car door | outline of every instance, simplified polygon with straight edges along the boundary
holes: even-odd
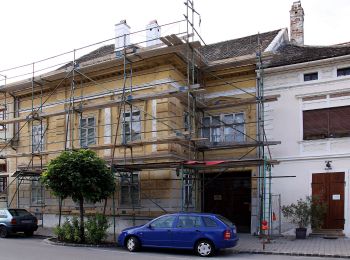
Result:
[[[202,220],[199,216],[189,215],[180,215],[176,224],[176,226],[173,232],[172,241],[173,247],[182,248],[193,248],[195,241],[202,236],[203,226]]]
[[[139,234],[143,246],[147,247],[171,247],[172,237],[172,233],[174,228],[174,224],[176,219],[176,215],[165,215],[167,216],[163,216],[156,219],[148,225],[142,230],[142,234]]]

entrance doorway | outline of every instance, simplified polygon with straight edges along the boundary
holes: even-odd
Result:
[[[231,220],[237,227],[238,232],[244,232],[249,233],[251,226],[251,172],[226,172],[221,174],[217,173],[209,174],[204,174],[204,206],[203,208],[205,212],[219,214]]]
[[[344,214],[344,194],[345,176],[345,172],[337,172],[333,173],[318,173],[312,174],[312,195],[317,196],[328,205],[327,212],[322,229],[344,229],[344,221],[345,223]]]

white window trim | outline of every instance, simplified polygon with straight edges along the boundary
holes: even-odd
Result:
[[[39,124],[37,125],[33,125],[31,129],[31,149],[33,153],[37,152],[41,152],[45,150],[46,142],[45,134],[46,130],[46,126],[43,124]],[[34,136],[33,132],[34,128],[39,128],[43,127],[42,128],[40,132],[39,138],[39,142],[38,144],[34,144]],[[37,130],[36,132],[38,132]],[[40,142],[40,146],[39,144]]]
[[[85,147],[89,147],[88,136],[88,129],[92,128],[90,127],[88,127],[88,119],[94,118],[94,124],[93,128],[94,132],[94,142],[91,144],[89,145],[95,145],[97,143],[96,140],[96,117],[94,116],[87,116],[79,119],[79,143],[80,147],[84,148]],[[84,127],[86,130],[86,146],[82,146],[82,136],[81,132],[83,128],[82,128],[81,124],[81,120],[86,120],[86,127]]]
[[[209,135],[209,140],[207,141],[213,142],[212,139],[212,127],[213,129],[212,122],[212,117],[219,116],[220,116],[220,140],[219,142],[225,143],[229,143],[225,141],[225,134],[224,132],[225,126],[223,122],[224,122],[224,117],[228,115],[233,115],[234,117],[238,114],[243,114],[243,120],[244,118],[242,125],[243,123],[244,128],[242,132],[243,136],[243,142],[246,141],[246,129],[245,125],[246,121],[246,117],[244,112],[238,112],[236,113],[225,113],[217,115],[208,116],[204,116],[202,119],[202,124],[201,135],[203,138],[203,130],[204,126],[203,121],[204,118],[210,118]],[[238,142],[235,140],[233,140],[233,142]],[[234,126],[237,123],[233,123]]]
[[[134,109],[136,110],[132,110],[132,114],[131,111],[131,110],[122,111],[122,116],[124,117],[126,113],[129,113],[129,117],[125,117],[123,123],[132,122],[132,123],[137,122],[139,122],[140,126],[139,132],[139,136],[137,139],[133,140],[133,124],[130,125],[130,130],[129,139],[125,137],[127,136],[125,132],[125,124],[123,124],[122,129],[122,136],[123,142],[127,143],[128,142],[132,142],[142,140],[142,123],[141,112],[142,111]],[[131,121],[132,118],[134,113],[139,113],[139,121]]]
[[[119,204],[121,208],[139,208],[141,205],[141,179],[140,177],[141,173],[137,171],[138,172],[133,172],[130,174],[135,174],[139,175],[137,177],[138,183],[137,181],[138,189],[138,202],[133,205],[132,206],[132,202],[128,203],[122,203],[122,186],[127,186],[130,188],[131,186],[131,184],[125,185],[122,184],[122,177],[120,177],[119,186],[120,184],[119,195]],[[129,190],[130,201],[132,199],[131,196],[130,189]]]

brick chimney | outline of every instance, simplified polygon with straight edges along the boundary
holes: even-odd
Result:
[[[304,11],[301,5],[301,1],[294,1],[292,7],[290,11],[290,39],[291,43],[301,46],[304,45]]]

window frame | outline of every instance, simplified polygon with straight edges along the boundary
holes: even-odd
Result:
[[[85,117],[81,117],[79,121],[79,143],[80,147],[85,148],[96,144],[96,117],[94,116],[87,116]],[[90,143],[89,140],[89,130],[90,130],[93,129],[93,142]],[[93,126],[89,126],[89,119],[93,119]],[[82,126],[82,122],[83,120],[86,121],[84,126]],[[83,130],[85,130],[85,138],[83,135]],[[83,142],[83,140],[85,142],[85,146]]]
[[[350,137],[350,124],[348,119],[350,118],[350,105],[346,106],[328,107],[324,108],[305,110],[302,111],[302,135],[303,141],[318,140],[322,140],[330,138],[337,138]],[[344,114],[345,112],[345,119],[341,121],[340,117],[344,118]]]
[[[119,202],[120,206],[125,208],[136,207],[140,207],[141,203],[141,191],[140,172],[136,172],[121,173],[120,180],[120,191]],[[123,201],[123,196],[124,190],[123,192],[123,187],[127,187],[128,191],[128,195],[127,202]],[[132,194],[135,190],[132,189],[136,186],[137,186],[136,192],[137,190],[136,200],[138,201],[133,201],[133,194]],[[132,183],[126,181],[130,179],[130,175],[137,175],[137,178],[132,177]],[[125,182],[124,183],[123,178],[127,178]],[[137,182],[133,182],[136,178]]]
[[[140,110],[128,110],[122,112],[123,117],[123,121],[122,134],[123,143],[138,141],[142,139],[141,135],[142,133],[141,114]],[[134,120],[134,116],[138,116],[138,120]],[[127,131],[127,125],[129,129],[128,133]],[[139,129],[137,129],[137,125],[139,125]],[[127,117],[126,114],[130,114]],[[134,115],[134,114],[138,114],[139,115]]]
[[[318,80],[318,72],[311,72],[309,73],[304,73],[303,76],[304,82],[313,81]],[[315,78],[313,77],[316,76]]]
[[[350,67],[344,67],[342,68],[337,68],[337,77],[350,76]],[[342,72],[344,73],[339,73]]]
[[[43,152],[45,149],[46,140],[45,136],[46,128],[44,124],[35,124],[37,125],[32,125],[31,132],[32,130],[31,139],[31,148],[33,153]],[[37,142],[36,140],[39,136],[39,141]],[[39,130],[35,130],[35,131],[33,130],[37,128],[39,128]],[[35,132],[35,136],[34,134]]]
[[[6,111],[5,109],[1,109],[0,112],[0,120],[6,120]],[[0,131],[2,131],[6,130],[6,125],[2,124],[0,124]]]
[[[44,205],[45,197],[45,190],[42,184],[39,179],[34,179],[31,181],[30,204],[32,206],[37,206]],[[35,197],[34,195],[35,193]]]
[[[202,125],[201,130],[201,137],[208,138],[208,142],[224,143],[237,142],[242,142],[246,141],[246,126],[245,128],[246,121],[245,112],[238,112],[236,113],[223,113],[218,115],[206,116],[202,117],[201,121]],[[231,124],[225,123],[225,117],[229,116],[233,116],[233,121]],[[219,137],[219,139],[214,140],[213,135],[213,129],[219,129],[219,135],[214,135]],[[236,119],[238,115],[242,115],[243,121],[239,123],[237,123]],[[226,128],[232,129],[232,134],[229,135],[224,132]],[[213,117],[219,117],[219,124],[213,123]],[[232,141],[226,141],[226,136],[232,136]],[[209,137],[204,134],[204,130],[209,130]],[[204,120],[209,118],[209,125],[203,122]],[[243,131],[236,129],[240,126],[243,126]]]
[[[6,191],[8,181],[8,177],[6,176],[0,176],[0,193],[4,193],[5,189]]]

